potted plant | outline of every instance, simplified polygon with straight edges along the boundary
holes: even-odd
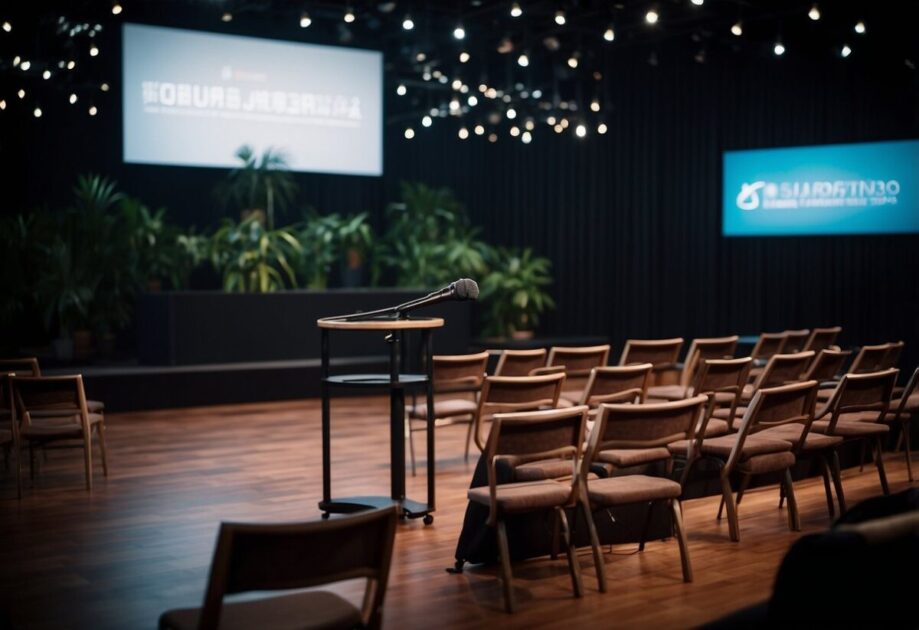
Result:
[[[274,230],[276,211],[284,212],[289,206],[296,195],[298,187],[288,167],[286,156],[282,153],[271,148],[266,149],[259,158],[250,145],[244,145],[237,150],[235,155],[242,163],[240,167],[231,171],[224,182],[217,186],[216,195],[226,205],[234,205],[241,211],[243,220],[252,216],[267,219],[268,230]]]
[[[368,257],[374,246],[374,236],[372,228],[368,220],[368,214],[364,212],[344,219],[338,227],[337,236],[338,244],[344,255],[341,261],[341,280],[344,287],[357,287],[363,284],[364,269]]]
[[[486,334],[500,337],[531,338],[541,315],[547,310],[555,307],[554,301],[546,288],[552,284],[551,262],[548,258],[535,256],[530,248],[521,250],[499,248],[494,250],[489,272],[481,283],[480,301],[485,305]]]
[[[45,324],[48,331],[58,336],[52,338],[52,345],[56,358],[67,361],[88,354],[88,322],[90,305],[99,279],[90,274],[86,268],[74,263],[74,252],[70,242],[59,236],[41,246],[42,269],[35,286],[37,301],[42,305]]]
[[[302,246],[291,229],[283,228],[272,230],[266,228],[255,216],[237,223],[227,218],[211,239],[211,260],[214,267],[222,276],[224,290],[228,292],[271,292],[298,285],[292,264],[302,253]]]

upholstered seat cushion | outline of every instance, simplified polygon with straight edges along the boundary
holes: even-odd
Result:
[[[712,417],[727,420],[731,418],[730,407],[722,407],[724,408],[715,409],[712,414]],[[738,418],[743,416],[747,409],[747,407],[738,405],[735,409],[734,416]]]
[[[872,422],[846,421],[838,421],[832,434],[844,437],[853,438],[887,434],[890,431],[888,425],[882,423]],[[829,429],[830,419],[815,421],[812,425],[812,430],[825,434],[829,433]]]
[[[556,458],[532,462],[518,466],[514,470],[515,479],[518,481],[537,481],[549,479],[555,479],[567,477],[571,477],[574,470],[573,460],[569,459],[567,460]]]
[[[755,434],[746,437],[741,453],[741,460],[763,454],[790,451],[791,443],[785,440],[765,437]],[[738,438],[735,434],[722,436],[703,440],[701,450],[703,454],[727,459],[730,455]]]
[[[857,412],[843,413],[839,415],[839,420],[845,422],[879,422],[880,411],[863,411],[861,412]],[[887,414],[891,416],[888,421],[892,421],[895,414]]]
[[[500,511],[513,512],[543,509],[560,506],[566,503],[570,496],[570,485],[551,480],[505,484],[498,485],[496,489],[496,500]],[[489,486],[483,486],[468,490],[467,497],[472,501],[486,506],[490,505]]]
[[[616,505],[623,505],[658,500],[678,498],[682,491],[679,483],[665,478],[642,475],[627,475],[619,477],[609,477],[588,482],[588,497],[592,504],[605,506]]]
[[[79,438],[82,434],[82,427],[79,414],[70,416],[55,416],[35,418],[31,424],[22,426],[20,434],[24,437],[55,437],[73,434]],[[104,418],[101,414],[90,413],[88,417],[90,426],[103,422]]]
[[[708,438],[721,436],[730,433],[731,429],[726,421],[715,418],[710,418],[706,426],[704,437]]]
[[[685,398],[689,395],[686,387],[679,385],[659,385],[649,387],[647,391],[647,398],[671,401],[681,400]]]
[[[570,408],[576,406],[576,403],[568,399],[560,397],[557,404],[557,408]]]
[[[75,413],[79,413],[79,409],[70,407],[55,409],[56,408],[41,409],[33,409],[29,414],[34,418],[57,417],[74,415]],[[92,400],[87,400],[87,408],[89,412],[98,414],[104,412],[104,402]]]
[[[596,461],[611,464],[617,468],[622,468],[647,464],[658,461],[665,460],[670,458],[670,453],[667,448],[663,447],[657,448],[629,449],[611,449],[598,452],[595,458]]]
[[[800,423],[790,423],[769,428],[755,434],[758,437],[764,437],[788,440],[794,444],[798,443],[805,426]],[[813,431],[809,431],[802,446],[802,450],[807,451],[811,451],[820,450],[836,446],[844,441],[843,437],[835,436],[830,436],[819,433]]]
[[[737,469],[741,472],[749,474],[760,474],[784,470],[794,465],[796,460],[794,454],[789,451],[783,452],[768,453],[751,457],[740,461],[737,465]]]
[[[360,626],[362,622],[360,610],[336,594],[325,591],[311,591],[292,595],[280,596],[223,605],[219,626],[219,630],[240,630],[258,628],[277,630],[294,630],[326,628],[352,628]],[[201,610],[197,608],[169,610],[160,617],[160,627],[172,630],[197,630]]]
[[[583,389],[581,388],[579,389],[575,389],[563,390],[560,394],[560,400],[564,399],[574,404],[578,404],[580,400],[583,393]]]
[[[477,403],[470,399],[447,399],[445,400],[435,400],[434,409],[434,414],[435,418],[446,418],[450,417],[475,414],[477,410]],[[413,418],[427,419],[427,403],[421,403],[409,408],[409,415]]]

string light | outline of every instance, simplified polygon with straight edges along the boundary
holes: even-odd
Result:
[[[459,79],[454,79],[454,80],[451,85],[451,88],[456,91],[460,90],[462,86],[462,81]]]
[[[11,32],[12,28],[12,24],[8,21],[4,21],[2,25],[3,32],[4,31],[8,33]]]
[[[453,97],[449,103],[449,110],[454,113],[458,112],[461,107],[459,100]]]
[[[528,56],[526,53],[521,53],[517,60],[518,65],[522,67],[526,67],[529,65],[529,61]]]
[[[465,127],[461,127],[458,132],[458,137],[462,140],[466,140],[469,136],[469,132],[467,128]]]
[[[427,128],[431,127],[433,120],[431,116],[429,115],[425,115],[422,119],[422,126],[426,128]]]
[[[601,135],[603,135],[607,133],[608,129],[606,124],[604,123],[600,123],[597,128],[597,133]]]
[[[475,126],[474,131],[475,135],[480,136],[484,135],[485,131],[485,129],[483,125],[479,124]]]
[[[466,51],[462,51],[459,56],[459,59],[460,63],[467,63],[470,59],[470,54]]]
[[[410,31],[414,28],[414,23],[410,15],[406,15],[402,23],[403,30]]]
[[[561,26],[565,25],[566,21],[566,16],[564,10],[559,10],[555,12],[554,20],[557,25]]]
[[[22,88],[18,90],[17,94],[20,99],[24,99],[26,95],[26,91]]]
[[[603,35],[603,39],[608,42],[614,41],[615,37],[615,32],[612,25],[608,26]]]
[[[116,1],[113,5],[111,11],[113,15],[119,15],[122,11],[123,9],[120,3]]]
[[[841,49],[840,54],[842,58],[847,58],[852,52],[852,50],[848,45],[844,44]]]
[[[70,104],[74,104],[78,101],[78,97],[76,93],[71,93],[69,97],[69,102]]]
[[[231,22],[233,18],[233,14],[229,12],[224,12],[221,17],[221,20],[225,23]]]
[[[27,71],[31,68],[31,63],[27,60],[20,62],[20,69],[23,71]]]
[[[497,134],[493,133],[489,134],[488,139],[490,143],[496,143],[498,139]]]
[[[308,28],[312,24],[312,20],[307,12],[303,12],[300,17],[299,24],[300,28]]]
[[[0,99],[0,110],[5,110],[6,108],[6,100],[4,99]]]
[[[653,25],[659,22],[659,14],[656,9],[652,9],[646,12],[645,19],[646,23]]]
[[[575,130],[575,133],[577,137],[581,138],[585,137],[587,133],[587,129],[585,125],[583,124],[578,124]]]
[[[570,68],[574,69],[578,67],[579,62],[578,58],[576,54],[573,54],[568,58],[567,63]]]
[[[352,8],[348,6],[343,16],[343,21],[350,24],[354,22],[356,18],[355,14]]]
[[[464,28],[462,24],[458,24],[453,31],[453,35],[455,39],[459,40],[463,40],[466,34]]]
[[[551,116],[548,116],[546,121],[548,125],[553,126],[557,123],[555,116],[549,115]]]
[[[594,99],[590,104],[590,108],[592,112],[599,112],[600,110],[600,102],[596,99]]]
[[[530,131],[524,131],[521,137],[521,141],[525,144],[530,144],[532,140],[532,135]]]
[[[69,70],[75,69],[74,68],[76,64],[75,61],[71,60],[67,62],[66,68]]]
[[[860,20],[856,23],[854,27],[854,31],[858,34],[864,34],[866,31],[866,27],[864,22]]]
[[[19,55],[16,55],[13,60],[13,62],[12,62],[14,67],[18,67],[20,63],[21,59]]]
[[[35,118],[40,118],[42,115],[42,111],[40,107],[35,107],[33,111],[33,114]]]
[[[103,82],[100,86],[100,90],[104,92],[108,92],[110,88],[109,84],[107,82]]]
[[[786,49],[781,41],[778,41],[774,46],[774,54],[777,56],[782,56],[785,52]]]
[[[96,116],[97,112],[98,114],[98,110],[95,105],[91,105],[88,110],[88,114],[91,116]]]
[[[405,138],[410,140],[414,138],[415,134],[414,130],[410,127],[407,127],[404,132],[404,136]]]
[[[92,44],[89,50],[89,53],[91,57],[95,57],[99,55],[99,48],[94,44]]]
[[[510,16],[516,18],[520,17],[523,13],[520,4],[517,2],[513,2],[510,11]]]
[[[510,128],[509,132],[512,137],[516,137],[520,135],[520,128],[515,125]]]
[[[43,79],[46,80],[50,79],[52,75],[51,71],[47,69],[43,71],[42,76]]]
[[[470,95],[467,100],[468,105],[471,107],[477,106],[478,102],[478,98],[474,95]]]
[[[808,13],[808,17],[813,21],[817,21],[821,18],[821,14],[818,6],[815,2],[811,7]]]
[[[506,117],[510,120],[512,120],[516,118],[517,114],[516,110],[512,107],[506,110]]]
[[[556,123],[553,128],[554,131],[558,134],[562,133],[564,129],[564,128],[560,123]]]
[[[691,3],[696,6],[701,6],[704,4],[704,0],[691,0]]]
[[[403,84],[399,84],[396,89],[396,94],[400,96],[404,96],[407,92],[407,87]]]
[[[731,28],[731,33],[735,36],[740,37],[743,33],[742,21],[737,21]]]

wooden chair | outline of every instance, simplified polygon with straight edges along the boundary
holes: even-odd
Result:
[[[670,339],[648,340],[631,339],[627,340],[617,365],[621,366],[648,363],[653,365],[651,385],[656,385],[671,378],[670,374],[675,373],[677,369],[677,362],[683,343],[683,338],[672,338]]]
[[[512,377],[500,376],[489,376],[485,378],[474,419],[473,437],[478,448],[484,452],[485,443],[481,435],[481,426],[497,413],[533,411],[543,408],[553,408],[557,407],[565,376],[564,372],[537,376]]]
[[[824,349],[838,349],[834,345],[838,336],[841,331],[841,327],[836,326],[824,328],[814,328],[811,332],[806,341],[803,348],[804,351],[812,351],[816,353]]]
[[[889,407],[890,411],[883,417],[882,421],[888,424],[894,424],[899,423],[900,429],[896,450],[900,449],[901,442],[904,448],[909,482],[914,481],[911,463],[910,423],[912,418],[919,410],[919,366],[912,374],[900,397],[892,400]]]
[[[562,392],[561,398],[576,404],[581,398],[588,378],[593,368],[607,366],[611,347],[608,344],[593,346],[571,347],[557,346],[550,348],[547,361],[546,367],[563,366],[566,376],[566,390]]]
[[[713,417],[729,421],[733,430],[739,430],[739,423],[738,417],[743,415],[748,408],[744,405],[750,401],[759,389],[775,387],[799,381],[812,363],[814,356],[813,351],[807,351],[791,354],[777,354],[772,356],[752,384],[746,385],[741,394],[741,406],[736,407],[733,414],[728,410],[723,408],[714,410]]]
[[[690,396],[688,392],[703,361],[707,359],[726,359],[733,358],[738,340],[738,336],[734,336],[715,338],[697,338],[692,341],[685,357],[680,375],[679,383],[675,385],[659,385],[650,387],[648,391],[648,398],[662,400],[679,400]]]
[[[468,461],[474,417],[478,407],[477,395],[481,388],[484,378],[489,355],[487,351],[474,354],[458,355],[433,355],[433,384],[435,396],[434,409],[435,427],[457,424],[466,424],[468,428],[464,457]],[[426,430],[427,414],[427,403],[417,401],[407,409],[408,431],[412,469],[412,474],[416,475],[415,450],[413,436],[414,432]],[[466,395],[466,397],[443,397],[451,394]],[[416,426],[421,422],[424,426]]]
[[[787,331],[776,333],[768,333],[764,332],[760,334],[750,354],[754,361],[761,360],[765,361],[773,355],[783,352],[785,346],[788,339],[788,335]]]
[[[850,351],[823,349],[817,355],[803,376],[803,380],[815,380],[823,387],[829,386],[834,387],[846,359],[852,353]]]
[[[546,365],[547,350],[543,348],[528,350],[505,350],[501,351],[495,370],[494,376],[528,376],[532,370],[542,367]]]
[[[487,465],[488,485],[468,490],[468,500],[489,507],[487,525],[496,529],[501,565],[501,576],[506,611],[512,613],[515,607],[510,558],[505,521],[507,516],[531,512],[553,511],[562,528],[574,593],[576,597],[582,596],[582,585],[576,549],[565,512],[566,508],[576,507],[582,494],[581,486],[583,479],[578,466],[578,456],[585,437],[587,406],[525,413],[496,414],[491,428],[484,454]],[[543,461],[551,458],[559,460],[570,469],[570,480],[564,481],[550,479],[497,485],[496,466],[503,465],[513,468],[532,462]],[[589,528],[594,529],[589,510],[584,510]],[[594,540],[594,553],[600,554]]]
[[[885,344],[867,345],[861,347],[852,362],[847,372],[850,374],[862,374],[878,372],[885,369],[886,359],[890,356],[892,351],[898,359],[899,353],[899,349],[896,348],[896,344],[884,343]],[[818,392],[818,401],[825,402],[829,400],[833,393],[834,389],[829,389],[825,388]],[[836,378],[836,384],[840,379]]]
[[[5,446],[5,461],[8,469],[10,456],[14,457],[17,486],[17,498],[22,499],[21,462],[21,456],[18,420],[11,390],[10,379],[13,374],[0,373],[0,408],[6,412],[0,415],[0,420],[5,416],[9,422],[9,428],[4,428],[0,424],[0,446]]]
[[[879,365],[880,370],[898,367],[900,356],[905,346],[905,342],[901,340],[902,341],[892,342],[888,344],[888,351],[882,360]]]
[[[782,487],[788,502],[789,528],[794,531],[800,531],[800,525],[790,469],[796,462],[790,441],[758,434],[766,429],[803,421],[810,422],[813,411],[813,397],[818,385],[814,380],[775,387],[758,389],[743,416],[738,433],[704,440],[701,445],[701,455],[721,461],[722,506],[727,506],[730,537],[732,541],[739,542],[740,536],[737,508],[752,476],[769,473],[783,473]],[[731,476],[738,472],[740,479],[736,501],[731,486]],[[721,518],[722,510],[720,506],[717,517]]]
[[[587,405],[594,411],[602,403],[630,402],[645,403],[651,372],[653,366],[649,363],[624,366],[612,366],[596,367],[591,370],[585,387],[577,404]]]
[[[816,412],[812,429],[825,435],[842,437],[846,442],[859,441],[870,443],[874,447],[875,461],[884,495],[889,494],[889,489],[884,468],[882,439],[889,433],[889,426],[882,421],[889,409],[892,391],[895,385],[898,372],[897,368],[865,374],[845,374],[825,406]],[[837,489],[837,497],[842,513],[846,511],[841,483]],[[838,457],[834,464],[837,468],[838,477]]]
[[[798,330],[788,330],[784,331],[786,339],[782,352],[788,354],[797,353],[803,351],[812,332],[808,329],[800,329]]]
[[[14,373],[20,376],[31,376],[38,377],[42,375],[38,359],[35,357],[25,357],[21,358],[0,358],[0,373]],[[87,400],[87,405],[90,413],[104,413],[104,402],[93,400]]]
[[[683,527],[679,498],[683,492],[681,484],[670,479],[640,474],[616,476],[587,480],[587,470],[592,463],[605,460],[600,456],[606,452],[661,451],[664,459],[669,458],[668,444],[677,440],[689,439],[707,399],[704,395],[683,400],[654,404],[635,405],[631,404],[602,404],[596,425],[591,432],[587,455],[582,466],[586,489],[582,502],[588,503],[590,512],[617,506],[646,503],[649,517],[646,521],[639,545],[640,550],[644,548],[652,507],[657,502],[667,502],[672,515],[674,531],[679,542],[684,582],[689,582],[693,579],[688,547]],[[606,590],[604,564],[592,518],[588,524],[601,592]]]
[[[31,377],[11,376],[10,380],[13,397],[17,406],[17,414],[21,419],[19,432],[21,441],[30,443],[30,470],[33,477],[35,464],[33,446],[43,446],[54,443],[66,447],[82,447],[84,454],[84,465],[87,490],[92,490],[92,434],[94,429],[98,439],[104,475],[108,474],[105,444],[105,430],[104,415],[89,412],[81,375],[71,376]]]
[[[204,599],[200,608],[170,610],[161,615],[158,626],[162,630],[216,630],[220,628],[380,628],[399,509],[393,506],[336,519],[294,524],[259,524],[221,523]],[[291,591],[362,578],[367,580],[363,606],[359,609],[335,593],[327,590],[316,590],[230,603],[224,602],[224,596],[255,591]]]

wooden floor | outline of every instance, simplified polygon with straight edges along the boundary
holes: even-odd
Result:
[[[319,401],[308,401],[113,415],[107,419],[111,476],[104,480],[98,468],[97,486],[90,495],[83,488],[80,451],[51,452],[33,485],[27,481],[24,499],[17,502],[12,474],[0,474],[0,628],[5,615],[15,628],[153,628],[163,609],[200,603],[219,521],[285,521],[317,518],[321,481]],[[500,592],[493,568],[471,568],[462,575],[448,574],[465,507],[465,494],[473,468],[462,461],[463,427],[448,427],[438,432],[438,509],[433,526],[412,520],[399,527],[384,619],[385,627],[547,627],[585,623],[619,627],[694,626],[767,597],[780,559],[798,535],[787,530],[785,511],[777,509],[777,488],[754,489],[745,497],[740,510],[742,542],[729,542],[726,522],[716,522],[717,498],[686,501],[685,515],[696,582],[683,584],[675,541],[651,542],[640,555],[633,546],[616,547],[605,557],[611,592],[598,594],[587,549],[580,554],[587,593],[582,599],[573,599],[564,560],[540,559],[514,565],[519,612],[511,617],[502,612]],[[337,399],[333,404],[333,494],[388,494],[388,434],[385,402],[380,399]],[[811,479],[796,483],[804,533],[819,531],[829,525],[821,481]],[[849,505],[880,492],[876,471],[843,471]],[[909,487],[902,455],[887,455],[892,492]],[[424,498],[423,467],[416,479],[409,478],[409,495]]]

